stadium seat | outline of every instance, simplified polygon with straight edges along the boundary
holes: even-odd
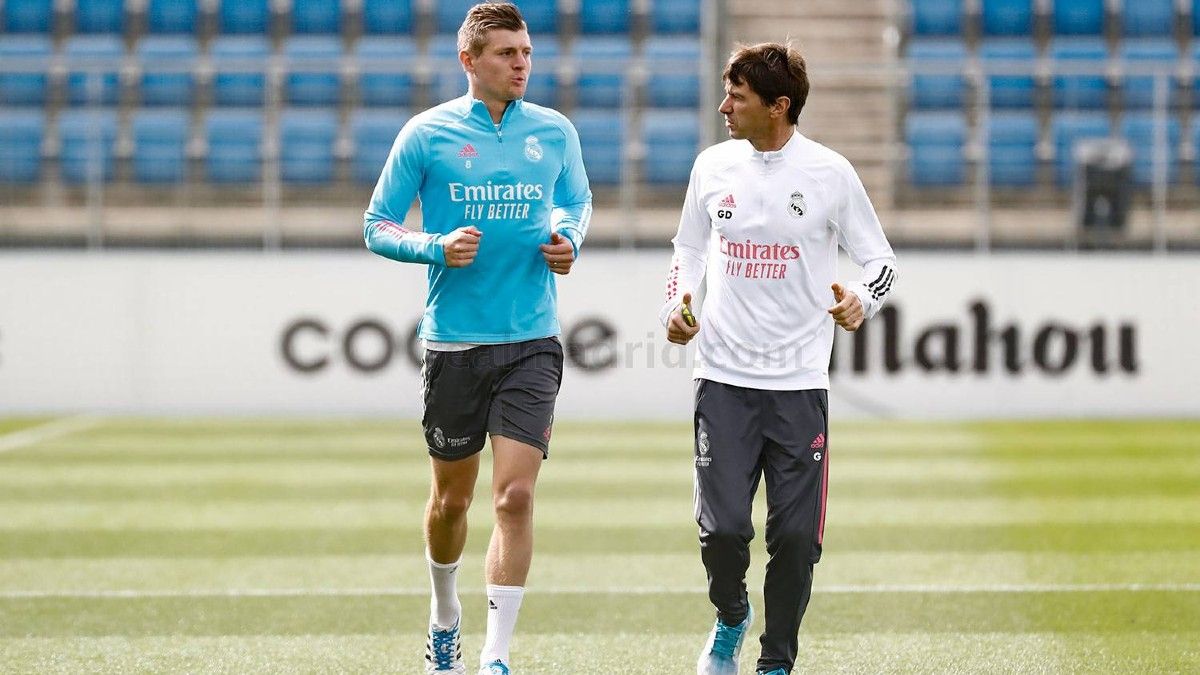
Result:
[[[577,103],[582,107],[605,107],[614,108],[622,105],[628,89],[628,73],[632,60],[632,48],[629,40],[623,37],[595,36],[582,36],[576,40],[573,47],[572,58],[577,74]]]
[[[411,33],[414,22],[413,0],[364,0],[362,9],[364,33],[373,35],[404,33]]]
[[[407,110],[356,110],[351,114],[350,127],[353,152],[351,163],[351,176],[358,183],[373,184],[377,181],[399,131],[411,116]]]
[[[1192,25],[1192,31],[1194,36],[1200,36],[1200,0],[1193,0],[1191,9]]]
[[[284,101],[292,105],[315,106],[332,106],[337,104],[340,98],[340,62],[342,51],[340,38],[335,36],[299,36],[290,38],[285,44],[284,51],[286,70],[284,81]]]
[[[533,103],[551,107],[559,107],[558,95],[561,90],[558,68],[562,57],[558,37],[552,34],[532,36],[531,41],[534,47],[532,67],[528,80],[526,93],[524,99]]]
[[[1069,186],[1074,182],[1075,168],[1073,156],[1075,145],[1081,140],[1097,138],[1105,138],[1111,136],[1111,125],[1107,114],[1094,112],[1055,113],[1051,121],[1051,134],[1055,155],[1055,175],[1057,183],[1061,186]]]
[[[1125,36],[1132,37],[1173,37],[1175,10],[1175,0],[1124,0],[1121,15],[1122,31]]]
[[[262,36],[221,36],[214,40],[211,49],[212,62],[214,67],[213,90],[214,102],[220,106],[260,106],[264,104],[266,83],[265,69],[270,50],[268,39]]]
[[[962,0],[912,0],[911,4],[912,16],[912,31],[915,35],[924,36],[941,36],[958,35],[962,34],[963,18],[963,5]]]
[[[149,36],[142,39],[137,46],[137,56],[142,73],[140,93],[142,106],[188,106],[194,102],[196,89],[194,72],[198,55],[198,48],[195,40],[189,36]]]
[[[679,109],[675,110],[651,110],[643,113],[641,121],[641,137],[645,150],[642,177],[651,184],[684,184],[688,182],[692,166],[699,149],[700,129],[698,112],[694,109]]]
[[[335,162],[334,147],[338,131],[337,112],[326,110],[285,110],[280,117],[279,140],[281,175],[284,182],[299,184],[325,184],[333,180]]]
[[[1154,181],[1156,154],[1160,150],[1156,146],[1158,120],[1152,112],[1135,112],[1126,114],[1121,124],[1121,134],[1129,143],[1134,153],[1132,172],[1134,182],[1141,186],[1150,186]],[[1165,148],[1160,148],[1168,165],[1166,175],[1168,183],[1173,184],[1178,180],[1178,165],[1181,128],[1178,120],[1167,115],[1163,120],[1165,124]]]
[[[291,10],[291,22],[292,32],[299,34],[332,34],[340,32],[342,11],[340,0],[293,0]]]
[[[189,136],[190,116],[184,110],[139,110],[134,114],[131,125],[133,148],[132,166],[134,180],[139,183],[154,184],[183,182],[187,176],[187,147]]]
[[[1038,141],[1038,120],[1033,112],[1001,112],[993,114],[989,119],[988,154],[989,175],[992,185],[1017,187],[1030,186],[1035,183],[1037,166],[1036,148]]]
[[[45,134],[45,120],[41,110],[0,111],[0,183],[16,183],[27,184],[37,182],[41,176],[41,150]]]
[[[195,33],[197,26],[197,0],[149,0],[147,7],[147,27],[150,33]]]
[[[431,70],[430,87],[431,103],[438,104],[461,96],[467,92],[467,85],[461,64],[458,59],[457,38],[453,35],[438,35],[431,40],[428,49],[428,57]]]
[[[205,161],[206,177],[208,181],[222,184],[257,182],[261,179],[264,120],[261,110],[217,109],[209,112],[205,125],[207,151]]]
[[[358,70],[358,84],[360,104],[366,106],[384,106],[397,107],[412,104],[414,84],[413,72],[417,53],[415,41],[409,36],[368,36],[360,39],[354,47]]]
[[[1058,38],[1051,45],[1050,51],[1054,71],[1086,68],[1095,70],[1097,74],[1056,74],[1053,78],[1054,104],[1060,108],[1074,108],[1097,109],[1106,107],[1108,103],[1108,82],[1104,71],[1108,64],[1108,49],[1102,38]]]
[[[123,33],[125,24],[124,0],[75,0],[75,20],[74,29],[76,33]]]
[[[115,35],[81,35],[68,38],[64,51],[68,68],[67,83],[67,100],[72,105],[116,105],[119,98],[120,83],[119,74],[124,56],[124,45],[121,38]]]
[[[61,178],[67,183],[80,184],[95,178],[105,181],[111,180],[114,174],[115,162],[115,145],[118,129],[117,110],[93,108],[88,110],[66,110],[60,115],[58,124],[60,144],[59,154]]]
[[[557,34],[559,30],[558,0],[521,0],[517,3],[526,22],[530,34]]]
[[[999,74],[990,74],[988,78],[989,98],[992,108],[1033,108],[1035,103],[1035,80],[1033,76],[1036,60],[1036,49],[1033,41],[1026,39],[1003,38],[984,41],[980,49],[980,54],[985,72]],[[1013,70],[1030,73],[1027,75],[1014,73]]]
[[[908,166],[910,180],[914,186],[930,187],[963,185],[966,178],[966,165],[963,152],[967,134],[966,119],[961,112],[910,112],[906,120],[905,140],[909,149]]]
[[[39,106],[45,103],[47,96],[47,75],[52,57],[52,48],[51,37],[37,35],[1,35],[0,40],[0,106]]]
[[[1193,106],[1200,109],[1200,39],[1192,43],[1191,67],[1194,77],[1192,84]],[[1200,119],[1197,119],[1197,126],[1200,126]],[[1200,148],[1198,148],[1198,154],[1200,154]]]
[[[1053,32],[1058,35],[1093,35],[1098,36],[1103,34],[1105,21],[1105,0],[1053,0]]]
[[[655,34],[665,35],[670,34],[679,34],[700,35],[702,20],[702,0],[650,0],[650,30]]]
[[[54,13],[53,0],[3,0],[3,32],[10,33],[52,33],[54,26]]]
[[[983,34],[990,36],[1032,36],[1034,15],[1033,0],[982,0],[982,26]]]
[[[630,0],[579,0],[579,31],[584,34],[624,34],[630,31],[631,16],[632,12]]]
[[[218,32],[223,33],[266,33],[269,27],[271,15],[268,0],[220,0],[218,15]]]
[[[615,185],[621,182],[623,163],[623,152],[626,143],[625,122],[623,116],[607,109],[577,109],[571,116],[571,120],[579,135],[582,153],[589,180],[594,185]]]
[[[644,57],[648,73],[645,92],[647,104],[652,107],[665,108],[697,107],[700,102],[700,89],[701,47],[698,39],[690,37],[662,37],[649,41],[645,48]]]
[[[1167,102],[1172,103],[1178,99],[1178,90],[1175,76],[1180,56],[1178,48],[1173,39],[1166,38],[1128,39],[1122,42],[1120,55],[1123,69],[1152,67],[1159,69],[1166,74]],[[1152,108],[1155,101],[1155,76],[1147,74],[1124,74],[1123,79],[1122,97],[1126,108]]]
[[[957,108],[963,105],[967,82],[961,72],[954,73],[953,69],[961,69],[968,56],[964,43],[958,40],[931,39],[927,40],[914,40],[909,43],[908,59],[913,72],[910,94],[912,106],[920,109]]]

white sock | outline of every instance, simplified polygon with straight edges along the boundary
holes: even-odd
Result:
[[[431,622],[445,629],[451,628],[458,623],[461,613],[461,608],[456,589],[457,571],[461,560],[457,562],[446,564],[439,563],[432,560],[427,550],[426,555],[429,566],[429,570],[432,589],[430,614]]]
[[[481,666],[499,660],[507,665],[509,661],[509,646],[514,630],[524,591],[524,587],[489,585],[486,588],[488,600],[487,631],[485,643],[480,658]]]

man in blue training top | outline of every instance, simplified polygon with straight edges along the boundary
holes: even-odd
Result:
[[[485,565],[489,612],[479,674],[508,675],[509,647],[532,555],[532,501],[538,471],[548,452],[554,405],[563,372],[554,274],[569,274],[585,236],[591,213],[591,198],[576,131],[563,114],[522,101],[531,68],[532,45],[522,16],[512,3],[488,3],[472,6],[458,32],[459,59],[469,82],[468,94],[416,115],[399,133],[365,214],[365,242],[371,251],[397,261],[427,264],[429,289],[418,336],[425,340],[423,426],[432,466],[432,489],[424,521],[432,594],[425,672],[465,674],[460,643],[461,621],[455,579],[467,532],[466,513],[471,502],[485,436],[490,436],[494,458],[492,482],[495,523]],[[401,226],[415,197],[420,199],[424,230],[417,233]]]

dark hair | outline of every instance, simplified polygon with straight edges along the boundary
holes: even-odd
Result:
[[[770,43],[762,43],[751,46],[741,46],[732,53],[723,73],[723,80],[739,86],[745,82],[768,106],[781,97],[789,98],[788,120],[794,126],[806,102],[810,87],[804,59],[799,52],[788,44]]]
[[[474,56],[478,56],[486,44],[487,32],[494,29],[517,31],[526,30],[527,27],[522,15],[516,5],[506,2],[485,2],[473,6],[468,12],[458,31],[457,42],[459,51],[467,51]]]

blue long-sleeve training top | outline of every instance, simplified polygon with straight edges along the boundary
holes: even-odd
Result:
[[[539,248],[556,230],[571,242],[577,257],[591,217],[591,195],[576,131],[566,117],[553,110],[519,100],[510,103],[497,126],[483,102],[466,95],[425,111],[408,121],[397,137],[364,216],[364,238],[370,251],[397,261],[428,264],[428,294],[418,336],[431,341],[489,344],[530,340],[559,334],[556,282]],[[465,225],[482,230],[477,258],[467,267],[447,268],[441,243],[445,235]],[[421,233],[402,226],[415,196],[420,198],[423,225]]]

